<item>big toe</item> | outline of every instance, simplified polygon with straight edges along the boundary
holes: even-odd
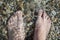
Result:
[[[41,9],[40,11],[39,9],[38,16],[39,18],[43,18],[44,11]]]
[[[22,11],[18,11],[15,13],[19,15],[18,16],[22,17],[23,13]]]

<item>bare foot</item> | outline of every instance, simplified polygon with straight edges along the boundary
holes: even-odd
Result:
[[[39,10],[37,22],[36,20],[36,24],[34,36],[34,40],[46,40],[47,35],[48,35],[51,25],[51,21],[49,17],[46,13],[45,11],[41,10]]]
[[[8,27],[7,25],[8,29],[8,38],[9,36],[8,40],[24,40],[25,36],[24,30],[25,32],[23,24],[22,12],[20,11],[15,12],[17,13],[13,13],[15,14],[11,16],[8,22]]]

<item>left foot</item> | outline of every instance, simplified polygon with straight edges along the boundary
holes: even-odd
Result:
[[[25,36],[24,32],[25,34],[24,30],[25,32],[23,24],[22,12],[20,11],[16,11],[18,12],[14,13],[14,15],[12,15],[8,22],[8,36],[9,36],[8,40],[24,40]]]

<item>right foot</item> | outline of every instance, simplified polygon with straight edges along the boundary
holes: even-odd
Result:
[[[41,10],[39,10],[38,17],[37,22],[36,20],[36,24],[35,31],[34,40],[46,40],[46,38],[49,32],[51,25],[51,21],[49,17],[46,13],[45,11]]]

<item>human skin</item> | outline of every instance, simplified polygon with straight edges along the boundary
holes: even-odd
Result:
[[[9,39],[7,40],[24,40],[25,39],[24,28],[23,23],[22,12],[21,11],[17,11],[13,16],[11,16],[10,20],[8,22],[8,33]],[[38,18],[35,25],[35,29],[34,36],[34,40],[46,40],[46,38],[49,32],[51,26],[51,22],[50,18],[46,13],[45,11],[41,10],[39,10],[38,14]],[[23,29],[23,30],[22,31],[22,29]]]
[[[19,10],[20,11],[17,11],[12,15],[8,21],[8,26],[7,24],[8,30],[8,40],[24,40],[25,38],[25,32],[23,24],[23,17],[22,16],[23,12]]]
[[[46,13],[45,11],[41,10],[39,10],[38,15],[38,16],[35,26],[34,39],[35,40],[46,40],[48,34],[51,26],[51,22],[50,18]]]

